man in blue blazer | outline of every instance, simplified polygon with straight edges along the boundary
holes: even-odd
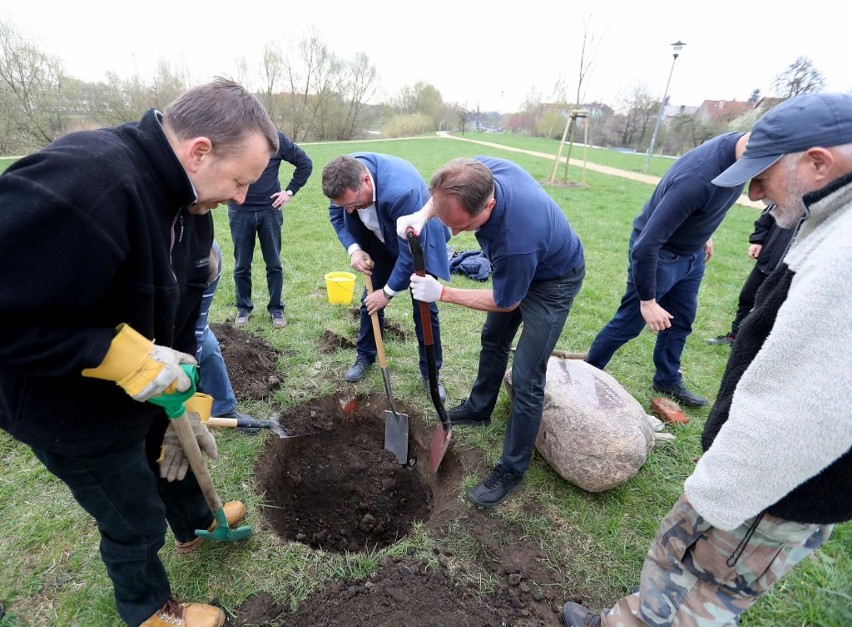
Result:
[[[384,309],[395,295],[407,289],[414,269],[409,247],[396,233],[397,218],[417,211],[429,200],[429,193],[423,177],[411,163],[397,157],[375,153],[354,153],[334,158],[323,168],[322,179],[323,194],[331,200],[329,210],[330,220],[339,240],[350,255],[351,268],[371,276],[375,290],[372,295],[363,294],[360,310],[360,328],[357,340],[357,357],[355,363],[345,374],[345,381],[359,382],[375,361],[377,352],[370,314],[378,312],[380,328],[384,329]],[[448,280],[450,276],[446,243],[450,235],[448,230],[436,220],[419,234],[428,274]],[[428,373],[419,305],[413,307],[413,315],[419,347],[419,366],[424,383],[428,384]],[[442,353],[437,305],[430,303],[430,309],[437,368],[442,366]],[[441,397],[446,398],[443,387],[439,386]]]

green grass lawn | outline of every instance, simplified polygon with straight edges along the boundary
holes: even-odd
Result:
[[[688,410],[689,425],[667,427],[677,438],[674,444],[654,451],[636,478],[603,494],[589,494],[565,482],[536,454],[523,488],[493,513],[521,523],[529,535],[548,548],[575,587],[596,607],[608,606],[638,582],[643,557],[663,515],[677,499],[700,451],[699,438],[708,410]],[[279,366],[286,383],[269,402],[247,404],[243,409],[259,417],[341,389],[342,373],[354,360],[354,350],[324,355],[317,348],[326,329],[354,338],[356,328],[346,308],[327,304],[323,274],[348,268],[348,257],[331,228],[320,184],[321,168],[333,156],[358,150],[372,150],[397,155],[415,163],[426,179],[449,158],[485,154],[512,159],[541,181],[549,176],[552,160],[447,139],[429,138],[380,142],[303,145],[314,162],[314,176],[285,210],[283,243],[286,312],[290,325],[282,331],[273,330],[263,314],[254,316],[246,330],[269,340],[282,354]],[[26,447],[0,433],[0,500],[3,504],[0,598],[8,613],[0,625],[118,625],[110,585],[98,555],[98,533],[92,520],[75,504],[64,485],[49,475]],[[262,590],[296,604],[315,587],[326,582],[369,573],[380,559],[412,550],[424,560],[433,560],[430,539],[418,531],[398,544],[374,554],[345,556],[318,551],[260,533],[244,545],[210,546],[186,558],[177,558],[170,537],[161,553],[177,597],[188,599],[218,598],[227,610]],[[589,171],[586,187],[547,188],[584,242],[588,275],[557,346],[561,349],[583,353],[616,308],[624,288],[630,223],[653,189],[649,185]],[[726,346],[706,346],[704,339],[726,332],[735,311],[738,292],[753,264],[745,255],[756,210],[735,205],[715,235],[716,254],[707,267],[693,333],[687,343],[682,366],[686,384],[701,395],[714,399],[729,351]],[[742,618],[745,626],[852,624],[852,555],[852,524],[840,525],[825,546],[781,582]],[[483,313],[445,304],[440,308],[445,361],[441,374],[450,407],[467,395],[475,374]],[[243,498],[249,508],[248,523],[257,526],[262,502],[255,489],[253,465],[263,439],[217,431],[220,457],[210,465],[217,488],[224,498]],[[389,340],[386,347],[396,396],[434,416],[420,382],[409,299],[397,297],[387,311],[389,319],[412,333],[407,341]],[[618,352],[607,370],[645,407],[654,394],[651,388],[653,335],[645,333]],[[217,238],[223,249],[225,268],[211,314],[213,323],[234,319],[233,257],[225,207],[214,210]],[[488,429],[458,429],[453,441],[480,449],[490,463],[499,458],[509,407],[503,392]],[[467,136],[555,155],[557,141],[488,134]],[[645,157],[590,149],[589,160],[642,172]],[[262,260],[257,250],[254,269],[254,300],[260,314],[267,299]],[[472,234],[464,233],[449,242],[457,251],[479,248]],[[358,390],[383,393],[381,377],[371,375]],[[654,158],[650,173],[662,174],[672,161]],[[457,560],[464,562],[465,530],[459,530]],[[458,576],[479,577],[476,564],[468,562]],[[475,287],[482,285],[454,275],[452,285]],[[469,475],[464,486],[472,486],[480,478]],[[282,167],[282,180],[289,181],[289,171]]]

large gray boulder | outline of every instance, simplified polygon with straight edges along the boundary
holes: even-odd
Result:
[[[645,462],[657,439],[665,440],[665,434],[659,434],[655,439],[655,432],[663,427],[660,421],[646,413],[640,404],[610,375],[580,360],[551,357],[548,364],[542,422],[536,441],[536,448],[560,476],[575,485],[590,492],[601,492],[620,485],[633,477]],[[511,391],[511,370],[505,376],[506,387]]]

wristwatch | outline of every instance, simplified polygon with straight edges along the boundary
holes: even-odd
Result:
[[[396,294],[390,294],[388,290],[387,286],[383,286],[382,290],[384,295],[387,300],[391,300],[395,295]]]
[[[294,195],[294,193],[290,190],[288,189],[284,191],[287,194],[291,197],[295,196]]]

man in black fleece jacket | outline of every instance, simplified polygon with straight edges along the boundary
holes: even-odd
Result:
[[[151,109],[140,121],[113,128],[69,134],[12,165],[0,178],[0,246],[5,262],[0,265],[0,427],[29,446],[49,470],[67,484],[78,503],[96,519],[101,536],[101,555],[112,581],[118,612],[129,625],[159,625],[182,616],[185,625],[222,625],[225,617],[219,608],[173,601],[166,572],[156,552],[163,546],[167,520],[180,547],[197,547],[193,530],[209,528],[214,519],[192,473],[172,483],[157,476],[157,460],[169,422],[162,408],[145,401],[171,389],[186,391],[191,384],[179,365],[196,363],[194,329],[207,279],[214,224],[208,211],[222,202],[241,202],[277,147],[277,133],[261,103],[239,85],[220,79],[185,92],[162,112]],[[215,441],[198,422],[193,426],[202,448],[215,457]],[[165,452],[179,470],[182,452],[173,443]],[[234,501],[228,518],[242,516],[245,507]]]

